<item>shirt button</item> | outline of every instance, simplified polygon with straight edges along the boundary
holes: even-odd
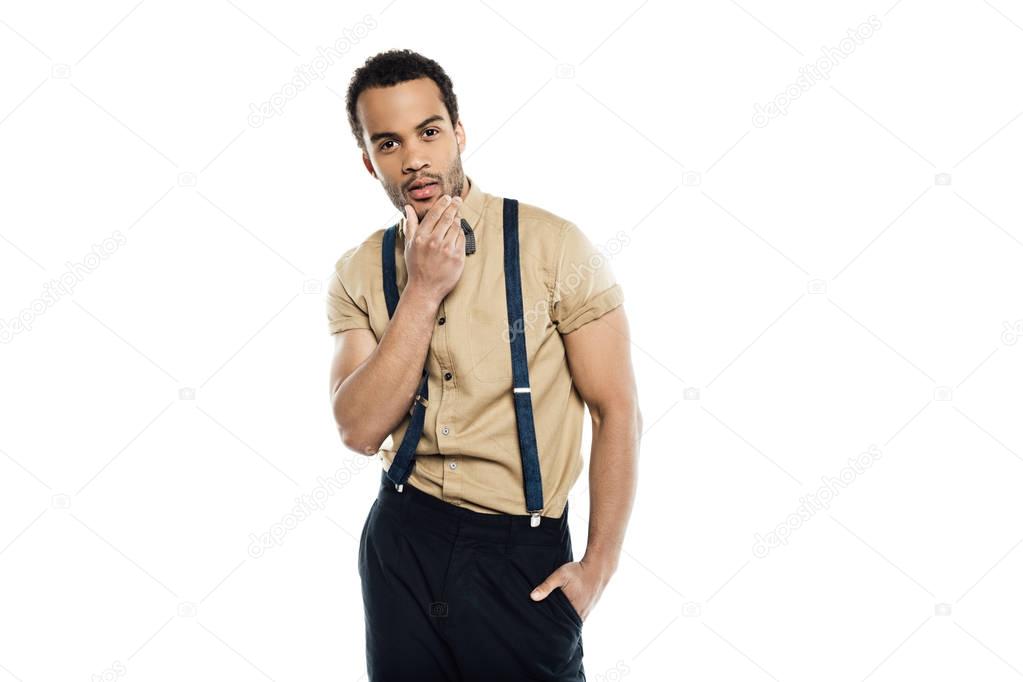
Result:
[[[454,375],[450,372],[446,372],[443,377],[447,380],[451,380],[453,376]]]
[[[449,466],[451,469],[455,469],[457,468],[457,464],[455,461],[451,461],[449,465]]]
[[[448,435],[450,432],[450,430],[448,426],[443,426],[440,432],[444,435]]]
[[[442,325],[445,324],[446,319],[447,318],[442,316],[442,317],[439,318],[438,323],[438,324]]]

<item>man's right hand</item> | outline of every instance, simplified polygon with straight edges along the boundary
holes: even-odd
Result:
[[[404,255],[408,270],[408,285],[417,288],[439,303],[457,283],[464,269],[465,255],[465,240],[458,211],[461,205],[461,197],[452,198],[448,195],[443,195],[433,205],[420,223],[413,207],[405,205],[406,222]]]

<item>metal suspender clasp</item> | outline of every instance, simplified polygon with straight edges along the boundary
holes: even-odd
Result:
[[[399,493],[403,492],[403,484],[394,484],[395,490]]]
[[[414,399],[409,411],[410,415],[414,412],[415,406],[417,402],[425,408],[426,408],[428,404],[428,399],[424,398],[421,394],[417,394]]]
[[[527,386],[528,387],[513,387],[513,392],[516,393],[530,393],[531,395],[531,388]]]
[[[531,519],[530,520],[530,526],[535,528],[539,526],[541,518],[540,513],[541,509],[536,511],[531,511],[530,514]]]

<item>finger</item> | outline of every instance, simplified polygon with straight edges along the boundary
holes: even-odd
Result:
[[[453,237],[449,239],[446,239],[442,246],[443,249],[446,254],[455,257],[465,253],[465,242],[464,235],[460,228],[456,233],[452,231]]]
[[[450,205],[451,199],[450,195],[443,195],[433,204],[425,216],[421,224],[421,232],[425,235],[433,233],[437,226],[439,220]]]
[[[540,601],[547,597],[555,588],[560,587],[567,582],[566,577],[562,571],[555,571],[531,592],[530,597],[535,601]]]
[[[439,224],[444,226],[444,230],[442,240],[447,245],[454,240],[456,232],[461,232],[460,204],[461,204],[460,198],[456,198],[445,212]]]
[[[453,247],[452,255],[465,254],[465,236],[461,229],[459,229],[456,236]]]
[[[414,238],[419,226],[418,218],[416,212],[410,205],[406,204],[404,207],[404,211],[406,218],[405,234],[406,238],[406,243],[410,243]]]

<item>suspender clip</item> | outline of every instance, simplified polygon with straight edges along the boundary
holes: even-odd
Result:
[[[535,528],[539,526],[541,518],[540,511],[534,511],[530,513],[531,520],[530,518],[530,526]]]
[[[421,394],[417,394],[414,399],[409,411],[410,415],[414,412],[416,403],[422,405],[425,409],[428,404],[428,399],[423,398]]]
[[[403,492],[403,484],[394,484],[395,490],[399,493]]]
[[[513,387],[513,392],[516,393],[530,393],[531,395],[531,388],[527,386],[525,387]]]

